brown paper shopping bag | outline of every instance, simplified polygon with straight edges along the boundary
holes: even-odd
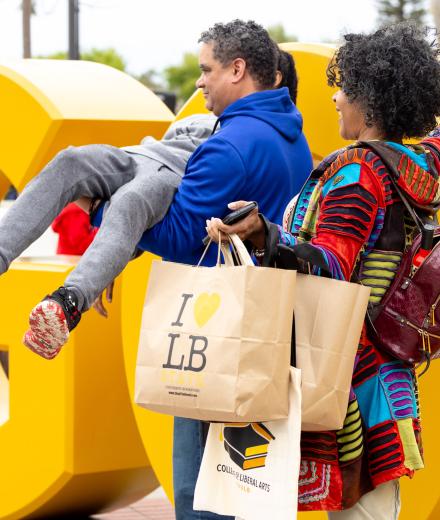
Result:
[[[155,262],[152,267],[144,308],[136,372],[135,400],[140,405],[151,410],[190,418],[223,422],[264,421],[285,418],[288,413],[288,389],[291,341],[291,334],[296,272],[255,267],[244,247],[234,255],[249,265],[231,266],[218,265],[212,268],[194,267],[168,262]]]
[[[302,430],[309,431],[336,430],[342,428],[346,414],[355,358],[367,307],[370,289],[361,285],[311,275],[297,274],[295,313],[296,345],[296,366],[302,370]]]

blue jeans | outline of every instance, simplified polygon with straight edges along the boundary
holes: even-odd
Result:
[[[234,520],[234,517],[226,516],[221,516],[213,513],[193,510],[193,504],[195,487],[201,463],[205,442],[202,425],[200,421],[175,417],[174,422],[173,465],[174,495],[175,504],[176,520]]]

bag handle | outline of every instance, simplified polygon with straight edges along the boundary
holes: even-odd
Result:
[[[228,235],[229,244],[223,243],[221,245],[221,249],[224,260],[224,264],[227,266],[235,266],[240,265],[253,266],[255,265],[249,253],[240,238],[235,234],[231,234],[233,235]]]
[[[219,231],[219,237],[216,266],[221,267],[221,261],[220,252],[223,256],[225,265],[229,266],[240,265],[253,266],[255,265],[249,253],[240,238],[235,234],[227,235],[229,245],[222,243],[220,239],[221,235]],[[208,249],[213,241],[210,239],[203,252],[197,266],[200,267],[201,263],[205,257]],[[234,261],[235,258],[236,264]],[[229,248],[230,244],[231,248]]]
[[[240,265],[255,266],[255,265],[251,257],[242,240],[238,236],[237,234],[228,235],[228,239],[234,253]]]
[[[200,267],[201,264],[207,253],[207,252],[213,241],[211,237],[206,245],[200,258],[196,266],[192,266],[195,267]],[[218,245],[217,258],[216,265],[219,266],[220,264],[221,240],[220,242],[221,234],[219,231],[219,240]]]
[[[223,256],[224,261],[224,265],[229,267],[237,265],[237,262],[234,261],[234,259],[237,260],[236,258],[231,251],[229,244],[222,243],[221,246],[221,252]],[[216,265],[220,267],[221,264]]]

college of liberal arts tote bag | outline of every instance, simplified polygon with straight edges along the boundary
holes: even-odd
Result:
[[[219,259],[215,268],[195,267],[167,262],[153,262],[143,313],[136,373],[135,398],[137,404],[154,411],[201,420],[228,422],[263,421],[286,418],[288,413],[288,391],[292,322],[295,288],[296,272],[255,266],[238,237],[232,235],[233,251],[243,265],[235,266],[220,265]],[[229,249],[225,250],[225,260],[229,259]]]
[[[292,520],[296,518],[300,459],[300,423],[301,407],[300,370],[291,367],[291,377],[289,395],[289,414],[287,419],[269,422],[249,423],[215,423],[210,426],[194,496],[194,509],[213,512],[218,514],[235,516],[237,520]]]

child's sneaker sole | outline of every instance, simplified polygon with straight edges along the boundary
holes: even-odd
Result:
[[[23,338],[23,344],[27,347],[33,352],[37,354],[46,359],[52,359],[60,352],[61,346],[57,348],[53,349],[47,345],[37,339],[34,334],[30,329],[25,334]]]
[[[57,302],[53,300],[44,300],[32,309],[29,319],[30,328],[26,333],[23,339],[24,344],[34,352],[47,359],[51,359],[57,355],[63,345],[67,342],[69,335],[69,331],[65,315],[62,306]]]

